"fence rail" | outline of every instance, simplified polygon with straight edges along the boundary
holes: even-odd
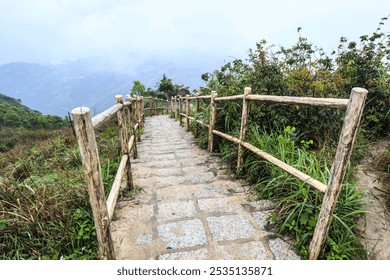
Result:
[[[367,93],[367,90],[360,88],[353,88],[349,99],[317,98],[302,97],[276,96],[251,94],[251,88],[247,87],[241,95],[218,97],[216,92],[211,92],[211,94],[206,96],[198,96],[174,97],[171,101],[171,109],[176,120],[183,124],[182,118],[185,118],[185,126],[189,131],[190,121],[195,121],[205,127],[208,127],[208,148],[209,152],[213,152],[214,148],[214,135],[221,137],[238,144],[237,159],[237,169],[243,164],[243,148],[246,148],[265,160],[275,165],[321,192],[324,196],[319,216],[311,243],[309,249],[309,259],[317,259],[324,242],[329,229],[333,212],[340,192],[354,144],[359,126]],[[245,141],[248,128],[249,102],[267,102],[280,103],[294,105],[305,105],[341,109],[346,109],[344,121],[340,133],[338,145],[332,166],[330,172],[330,177],[327,185],[287,164]],[[242,100],[243,104],[242,111],[240,133],[239,138],[230,135],[214,129],[216,120],[217,108],[217,103],[224,101],[231,101],[234,100]],[[199,99],[210,100],[210,119],[207,125],[190,115],[190,100],[196,100],[195,111],[199,112]],[[183,106],[184,102],[186,107],[184,113]],[[197,136],[197,129],[195,133]]]
[[[115,259],[115,253],[111,237],[110,226],[120,189],[123,184],[129,189],[133,189],[133,183],[131,167],[130,154],[133,153],[133,158],[137,158],[137,141],[141,141],[140,134],[136,132],[144,126],[144,102],[142,98],[138,97],[134,98],[128,95],[125,103],[121,95],[117,95],[115,105],[95,117],[91,118],[89,108],[85,107],[74,108],[72,112],[73,123],[80,151],[83,167],[87,182],[89,197],[95,225],[99,250],[99,255],[100,259]],[[122,156],[121,161],[107,200],[106,201],[99,157],[95,133],[95,129],[99,127],[115,115],[116,113],[119,129],[119,136]],[[125,182],[122,181],[126,178]]]
[[[160,99],[161,98],[144,97],[144,100],[148,102],[148,106],[145,106],[144,110],[150,114],[148,115],[152,115],[154,111],[154,113],[158,116],[161,110],[161,114],[164,114],[164,110],[168,115],[169,111],[170,103],[168,100]]]

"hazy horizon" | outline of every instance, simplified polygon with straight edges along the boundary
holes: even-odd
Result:
[[[0,45],[0,65],[13,62],[20,62],[46,64],[90,58],[99,57],[113,65],[127,64],[142,57],[149,58],[167,56],[185,62],[191,57],[215,57],[219,60],[226,60],[230,58],[245,58],[247,50],[255,47],[256,43],[263,39],[278,46],[290,46],[296,42],[298,37],[297,28],[302,27],[301,34],[314,44],[325,49],[329,53],[337,47],[340,36],[344,36],[351,40],[358,40],[360,35],[369,34],[375,31],[381,18],[390,14],[390,2],[382,0],[362,1],[340,1],[276,0],[271,2],[251,0],[234,1],[230,0],[223,0],[208,1],[204,0],[190,1],[168,0],[164,1],[146,0],[83,0],[17,0],[15,1],[1,1],[0,35],[4,43]]]

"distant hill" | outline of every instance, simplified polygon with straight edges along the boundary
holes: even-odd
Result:
[[[21,100],[15,99],[0,93],[0,128],[17,128],[21,127],[29,129],[48,128],[58,128],[62,127],[66,125],[66,121],[58,116],[44,115],[39,112],[21,104]]]
[[[114,95],[119,94],[125,95],[130,92],[134,80],[139,80],[147,87],[154,88],[165,73],[176,84],[182,84],[193,89],[198,88],[201,83],[200,74],[214,70],[212,60],[205,62],[200,61],[181,64],[155,57],[156,58],[140,58],[136,61],[132,61],[128,66],[122,66],[120,70],[105,63],[96,58],[62,62],[55,65],[45,65],[16,62],[0,66],[0,92],[12,97],[19,99],[27,106],[46,114],[57,115],[63,117],[75,107],[86,106],[90,108],[93,113],[98,113],[106,109],[115,102]],[[214,64],[219,65],[219,61]]]

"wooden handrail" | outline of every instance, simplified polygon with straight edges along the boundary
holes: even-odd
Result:
[[[133,188],[133,184],[131,168],[130,153],[132,152],[135,159],[137,155],[136,139],[141,140],[139,132],[137,135],[138,128],[143,127],[143,108],[144,106],[143,99],[139,97],[135,98],[128,96],[125,103],[121,95],[117,95],[115,105],[93,118],[89,115],[89,109],[85,107],[77,108],[72,110],[73,121],[81,155],[84,172],[87,180],[88,190],[97,236],[100,259],[115,259],[115,254],[110,231],[110,223],[113,216],[120,188],[124,177],[126,177],[126,187],[130,189]],[[119,137],[120,141],[122,158],[107,200],[105,197],[99,157],[97,149],[97,144],[94,129],[100,126],[110,119],[117,113],[118,124],[120,131]],[[129,130],[131,135],[128,141]],[[126,117],[126,110],[129,115]]]
[[[243,147],[251,151],[265,160],[275,165],[324,194],[324,198],[315,230],[310,246],[309,251],[309,259],[317,259],[324,242],[329,229],[333,211],[335,207],[341,188],[352,151],[363,110],[364,104],[367,94],[367,90],[360,88],[353,88],[349,99],[299,97],[250,94],[250,88],[245,88],[244,94],[231,96],[217,97],[215,91],[209,96],[204,96],[178,97],[179,103],[179,110],[178,117],[181,125],[183,116],[186,120],[188,128],[190,119],[207,127],[207,125],[193,117],[191,117],[188,109],[183,114],[181,108],[182,100],[186,102],[186,108],[188,108],[190,100],[197,100],[196,113],[199,109],[198,99],[210,99],[210,119],[208,127],[208,150],[213,153],[214,141],[214,134],[238,144],[237,163],[237,168],[240,167],[243,161]],[[334,161],[332,165],[329,181],[327,185],[315,179],[278,159],[245,141],[248,124],[247,120],[249,112],[249,101],[269,102],[293,105],[301,105],[322,107],[338,109],[346,109],[346,113],[343,126],[341,130],[339,141]],[[216,103],[222,101],[240,100],[241,98],[243,101],[240,134],[239,138],[227,134],[214,129],[216,116]],[[177,106],[175,97],[172,107],[176,108]]]

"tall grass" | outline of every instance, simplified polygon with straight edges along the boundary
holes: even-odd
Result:
[[[305,183],[293,177],[281,169],[252,155],[247,155],[242,170],[250,180],[254,183],[260,199],[272,199],[277,206],[276,212],[271,221],[280,234],[288,234],[293,236],[295,241],[294,248],[304,258],[308,257],[308,247],[313,235],[323,198],[322,194]],[[325,159],[329,157],[325,149],[317,151],[311,150],[312,140],[301,140],[297,145],[297,139],[303,139],[295,133],[295,129],[288,126],[281,131],[275,131],[267,134],[257,126],[251,126],[248,142],[260,148],[310,176],[326,184],[329,178],[329,165]],[[366,258],[366,252],[354,232],[357,226],[356,219],[365,211],[362,207],[362,192],[356,191],[356,185],[348,182],[351,170],[350,168],[335,209],[331,227],[321,257],[325,259],[355,259]]]
[[[0,175],[0,259],[97,259],[97,243],[84,174],[81,165],[81,160],[76,140],[71,130],[66,129],[54,132],[42,130],[43,136],[36,135],[31,141],[18,140],[13,149],[1,154]],[[114,178],[119,160],[118,155],[118,131],[110,128],[111,124],[97,133],[99,153],[102,164],[103,180],[106,186],[111,186]],[[38,131],[21,133],[19,137],[23,138],[32,133],[41,133]]]
[[[280,234],[293,236],[295,251],[304,258],[308,258],[308,247],[313,236],[323,198],[323,194],[270,163],[264,160],[247,150],[244,151],[244,162],[240,169],[236,171],[237,145],[224,139],[217,139],[217,149],[224,161],[231,164],[232,170],[252,183],[258,194],[258,199],[270,199],[274,201],[276,208],[274,213],[269,221],[268,225]],[[248,142],[314,178],[326,184],[329,178],[329,159],[332,158],[328,149],[317,150],[313,148],[313,140],[303,140],[305,135],[298,135],[294,127],[276,128],[270,132],[256,125],[251,125],[249,131],[247,139]],[[356,184],[351,183],[351,174],[352,168],[349,168],[333,216],[331,227],[323,249],[320,255],[321,259],[367,259],[367,253],[355,233],[358,225],[357,219],[365,211],[362,207],[362,192],[356,190]],[[207,130],[203,130],[199,141],[207,143]]]

